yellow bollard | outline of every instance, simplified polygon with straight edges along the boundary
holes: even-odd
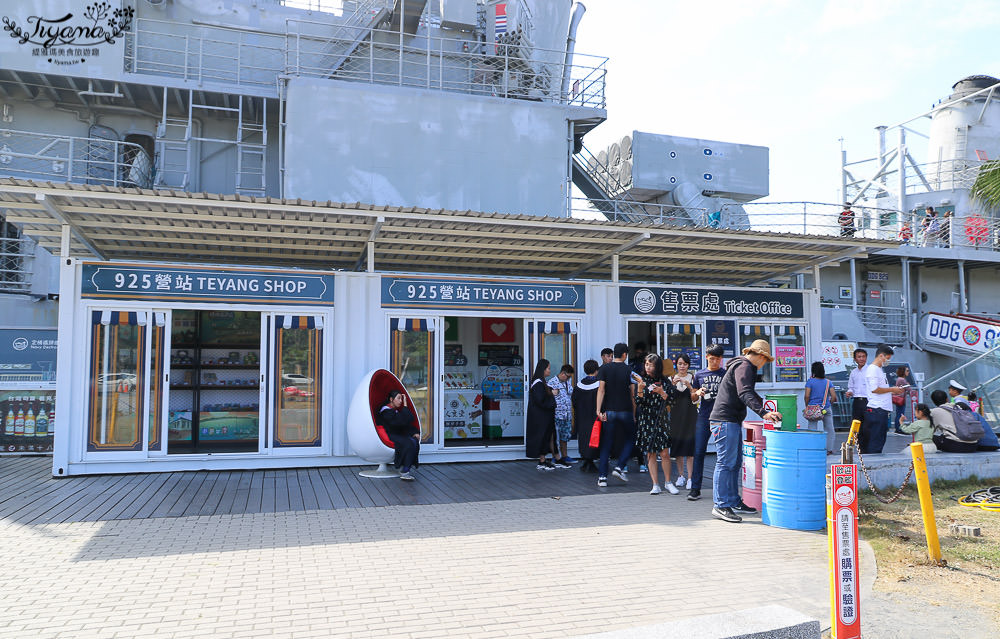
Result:
[[[861,420],[853,420],[850,429],[847,441],[848,445],[856,445],[856,440],[861,424]]]
[[[910,445],[910,449],[913,460],[914,472],[922,512],[929,557],[937,564],[941,564],[942,560],[931,494],[924,456],[924,449],[922,443],[916,442]]]

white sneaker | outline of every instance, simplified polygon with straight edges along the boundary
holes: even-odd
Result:
[[[664,487],[670,494],[675,495],[679,493],[679,491],[675,484],[671,482],[667,482]]]
[[[654,484],[650,492],[651,495],[657,495],[661,493],[662,491],[659,485],[658,484]]]
[[[692,488],[692,481],[689,477],[686,482],[685,486],[687,490],[691,490]]]
[[[684,476],[682,475],[680,476],[678,476],[678,477],[674,482],[675,485],[683,486],[685,482],[686,481]]]

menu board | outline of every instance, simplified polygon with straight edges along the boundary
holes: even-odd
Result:
[[[478,348],[478,362],[479,366],[523,366],[523,360],[519,353],[519,345],[514,345],[480,344]]]

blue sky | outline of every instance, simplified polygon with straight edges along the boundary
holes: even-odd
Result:
[[[595,152],[633,130],[760,145],[770,147],[770,201],[798,200],[839,202],[839,138],[843,137],[849,161],[874,155],[877,124],[894,125],[930,109],[960,78],[976,74],[1000,75],[1000,2],[985,0],[924,1],[920,0],[769,1],[583,0],[587,7],[578,34],[577,52],[609,56],[607,85],[608,119],[585,138],[585,144]]]

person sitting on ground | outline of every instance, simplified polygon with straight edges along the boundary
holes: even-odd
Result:
[[[387,401],[379,410],[376,421],[380,425],[384,427],[389,438],[393,442],[395,449],[394,466],[401,469],[400,479],[407,481],[415,480],[410,470],[419,465],[420,432],[418,427],[414,425],[414,413],[406,406],[406,396],[398,390],[393,390],[388,393]]]
[[[977,451],[995,451],[1000,449],[1000,440],[998,440],[997,434],[993,431],[992,427],[982,414],[973,411],[983,428],[984,432],[983,436],[977,443]]]
[[[950,452],[961,453],[976,452],[978,439],[982,434],[977,435],[976,439],[969,441],[960,438],[957,431],[953,411],[962,409],[948,406],[948,394],[941,390],[936,390],[931,393],[931,398],[935,406],[930,412],[934,427],[933,441],[940,452]]]
[[[915,442],[923,443],[924,447],[925,453],[935,452],[937,449],[933,441],[933,435],[934,427],[931,416],[931,411],[925,403],[919,403],[915,408],[914,413],[915,419],[909,424],[901,424],[900,431],[906,434],[913,434]]]

